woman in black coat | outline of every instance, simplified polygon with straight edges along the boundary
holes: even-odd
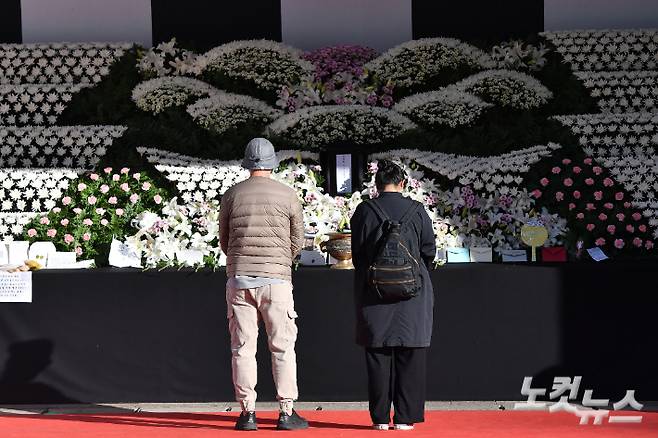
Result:
[[[376,256],[377,242],[381,235],[382,219],[366,201],[358,206],[351,220],[353,261],[355,268],[356,342],[365,348],[368,373],[370,412],[374,427],[378,429],[388,429],[390,420],[390,408],[392,402],[395,409],[394,424],[397,429],[411,429],[413,424],[424,421],[426,362],[426,348],[430,346],[432,332],[434,295],[429,270],[434,260],[436,251],[432,223],[424,208],[418,207],[408,220],[409,231],[403,234],[404,238],[418,240],[408,243],[408,247],[419,248],[420,254],[413,255],[420,260],[422,285],[418,295],[408,300],[391,303],[383,302],[369,286],[367,280],[369,267]],[[402,196],[406,177],[405,171],[392,162],[383,160],[379,164],[375,180],[379,194],[376,202],[391,220],[398,221],[418,202]]]

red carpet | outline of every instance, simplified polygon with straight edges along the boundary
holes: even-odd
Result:
[[[579,426],[577,416],[566,413],[558,413],[499,411],[431,411],[427,413],[426,423],[417,425],[415,431],[375,431],[370,429],[368,412],[316,411],[303,413],[311,422],[311,429],[299,432],[287,432],[299,436],[328,437],[397,436],[463,438],[481,437],[492,438],[603,438],[614,437],[637,438],[654,438],[658,436],[658,413],[642,413],[644,418],[642,424],[611,424]],[[0,438],[85,438],[89,437],[118,438],[190,438],[245,436],[243,432],[234,431],[233,426],[237,413],[201,414],[144,414],[129,415],[56,415],[0,416]],[[274,431],[276,412],[259,413],[260,431],[250,436],[264,437],[281,436],[286,432]]]

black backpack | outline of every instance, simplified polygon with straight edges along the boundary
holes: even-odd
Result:
[[[408,221],[417,210],[420,204],[415,202],[411,208],[404,215],[399,222],[392,221],[375,200],[365,201],[375,212],[382,222],[379,232],[381,236],[378,241],[375,258],[369,267],[368,276],[368,283],[371,289],[385,302],[397,302],[410,299],[418,295],[422,285],[420,262],[420,252],[417,238],[403,239],[404,234],[411,229],[406,225]],[[405,242],[413,242],[409,247]]]

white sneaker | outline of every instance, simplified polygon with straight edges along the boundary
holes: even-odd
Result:
[[[378,430],[389,430],[389,424],[373,424],[373,429]]]
[[[395,424],[394,427],[395,430],[412,430],[414,429],[414,425],[412,424]]]

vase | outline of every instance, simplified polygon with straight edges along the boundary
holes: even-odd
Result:
[[[343,269],[345,270],[354,269],[351,259],[352,258],[351,245],[351,233],[337,233],[328,233],[329,240],[321,243],[320,247],[324,251],[326,251],[339,262],[331,266],[331,269]]]

